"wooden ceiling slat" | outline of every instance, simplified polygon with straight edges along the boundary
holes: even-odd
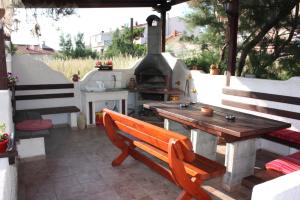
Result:
[[[167,0],[22,0],[23,3],[25,7],[40,8],[62,7],[66,7],[87,8],[112,8],[131,7],[155,7],[159,4],[161,4],[165,2],[167,2]],[[189,0],[172,0],[168,2],[169,4],[174,5],[188,1]]]

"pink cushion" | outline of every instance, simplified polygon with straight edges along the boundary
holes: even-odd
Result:
[[[270,162],[266,164],[266,169],[269,169],[281,172],[281,173],[286,174],[292,173],[292,172],[300,170],[300,151],[293,154],[279,158]]]
[[[44,120],[39,119],[37,120],[26,120],[16,124],[16,128],[17,130],[28,131],[36,131],[48,129],[53,127],[52,121],[48,119]]]
[[[275,137],[291,142],[295,143],[300,144],[300,132],[298,132],[291,130],[287,129],[283,129],[283,130],[274,131],[268,134],[271,136]]]

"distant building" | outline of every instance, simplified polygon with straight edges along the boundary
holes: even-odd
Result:
[[[46,45],[44,41],[41,45],[37,45],[19,44],[15,44],[16,48],[17,49],[16,54],[21,55],[29,55],[37,57],[54,56],[55,52],[56,51],[52,48]]]
[[[195,28],[191,30],[189,30],[188,25],[183,21],[185,20],[178,18],[180,17],[170,17],[172,18],[167,17],[166,24],[166,36],[167,40],[170,37],[174,37],[174,32],[176,36],[182,35],[184,33],[188,35],[196,35],[200,33],[200,29],[199,28]],[[106,32],[102,31],[102,32],[91,36],[90,39],[90,43],[89,47],[94,50],[95,50],[100,53],[102,53],[106,51],[106,50],[112,43],[113,32]],[[140,24],[136,21],[133,27],[134,28],[144,28],[144,32],[141,36],[134,39],[134,43],[137,44],[146,44],[147,42],[147,23]]]
[[[167,17],[166,24],[166,37],[167,41],[171,36],[171,38],[175,36],[180,36],[184,33],[188,35],[196,35],[200,33],[200,28],[194,28],[190,30],[188,27],[188,26],[184,20],[179,18],[180,17]],[[144,29],[144,34],[140,37],[135,39],[134,43],[137,44],[143,44],[147,43],[147,25],[146,23],[144,24],[137,24],[133,27],[135,28],[139,28],[143,27],[145,30]]]
[[[101,33],[93,35],[90,38],[90,47],[91,49],[96,51],[100,53],[102,53],[111,45],[112,41],[113,32],[106,32],[102,31]]]

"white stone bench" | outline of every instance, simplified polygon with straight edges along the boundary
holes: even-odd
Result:
[[[298,200],[300,196],[300,171],[297,171],[284,176],[282,176],[277,178],[257,185],[253,188],[251,200]]]

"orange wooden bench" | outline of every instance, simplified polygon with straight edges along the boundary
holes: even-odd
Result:
[[[112,166],[118,166],[130,155],[135,159],[142,162],[169,180],[177,184],[183,190],[180,194],[177,199],[184,199],[184,200],[193,198],[204,200],[211,199],[207,192],[200,187],[201,183],[205,180],[223,175],[225,172],[225,167],[217,162],[213,161],[194,153],[192,149],[191,141],[185,136],[153,125],[121,114],[107,109],[103,109],[104,114],[103,121],[106,132],[111,142],[121,150],[121,154],[117,158],[112,161]],[[140,149],[157,158],[167,163],[169,168],[166,167],[158,162],[156,162],[136,150],[136,148]]]

